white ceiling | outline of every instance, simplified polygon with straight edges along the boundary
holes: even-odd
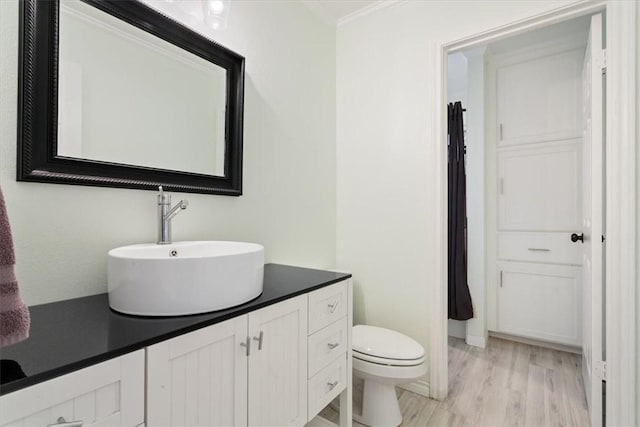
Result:
[[[370,9],[376,9],[396,1],[391,0],[299,0],[315,13],[327,22],[336,25],[346,20]]]

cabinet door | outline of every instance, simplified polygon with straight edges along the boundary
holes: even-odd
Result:
[[[581,345],[581,300],[580,283],[581,269],[577,267],[557,265],[517,263],[506,262],[499,265],[498,308],[498,331],[533,338],[577,346]]]
[[[69,374],[0,397],[0,424],[4,427],[15,426],[44,427],[61,423],[63,417],[66,422],[76,421],[82,422],[84,426],[137,426],[144,421],[144,352],[141,350],[91,366]]]
[[[498,231],[520,231],[571,232],[580,228],[582,213],[582,177],[580,147],[579,141],[570,141],[565,143],[545,144],[544,146],[501,151],[498,156],[499,167],[498,198]]]
[[[304,426],[307,420],[307,295],[302,295],[265,308],[249,314],[249,334],[252,339],[251,354],[249,361],[249,426],[269,427]]]
[[[569,51],[514,63],[500,67],[497,71],[497,95],[498,133],[500,145],[546,142],[580,137],[582,132],[581,126],[582,116],[581,96],[582,84],[581,74],[584,48]]]
[[[246,348],[240,345],[245,342],[247,335],[247,316],[245,315],[165,341],[147,348],[147,425],[152,426],[247,426],[247,361]]]

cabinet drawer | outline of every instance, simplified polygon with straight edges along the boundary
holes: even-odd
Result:
[[[343,318],[311,335],[308,340],[308,353],[309,357],[308,372],[308,377],[311,378],[319,371],[338,357],[346,352],[347,338],[347,325],[346,318]]]
[[[67,421],[82,421],[84,426],[136,426],[144,422],[144,351],[141,350],[88,367],[0,397],[0,426],[14,426],[45,427],[51,424],[56,424],[61,416]]]
[[[498,235],[498,258],[502,260],[524,261],[559,264],[582,265],[582,245],[571,242],[570,238],[571,234],[567,232],[557,233],[533,232],[500,232]]]
[[[309,320],[308,324],[309,328],[309,335],[319,330],[341,318],[346,316],[348,303],[347,282],[344,281],[339,283],[320,289],[309,294],[309,311],[308,309]]]
[[[346,388],[347,384],[347,370],[346,355],[339,358],[310,379],[308,383],[308,409],[312,419],[317,414],[337,396],[340,392]]]

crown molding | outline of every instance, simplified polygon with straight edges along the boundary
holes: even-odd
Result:
[[[393,6],[397,4],[406,2],[409,0],[378,0],[376,2],[355,11],[337,20],[337,26],[341,26],[348,23],[377,11]]]

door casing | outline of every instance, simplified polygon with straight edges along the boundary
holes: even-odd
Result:
[[[434,132],[435,140],[443,142],[435,145],[432,165],[436,188],[435,205],[433,252],[436,256],[430,301],[435,301],[430,310],[430,355],[429,389],[432,398],[445,399],[448,387],[447,338],[447,237],[446,116],[443,112],[446,101],[447,55],[465,49],[469,49],[528,31],[583,16],[605,11],[606,19],[607,61],[606,139],[609,143],[606,148],[606,228],[607,232],[606,281],[617,285],[606,287],[606,332],[607,366],[606,402],[607,425],[636,425],[636,299],[636,149],[635,145],[636,115],[636,1],[582,1],[527,19],[509,23],[469,37],[432,44],[434,70],[438,83],[432,97],[435,107]]]

